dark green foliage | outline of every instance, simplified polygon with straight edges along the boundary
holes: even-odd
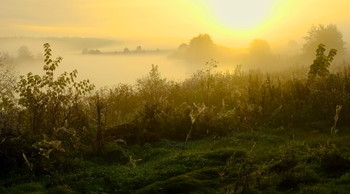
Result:
[[[339,177],[344,174],[350,170],[350,160],[346,159],[343,157],[337,154],[330,154],[323,156],[323,158],[321,159],[321,163],[320,167],[323,172],[328,176],[333,177]]]
[[[66,122],[70,123],[71,119],[74,112],[74,107],[78,106],[79,101],[81,96],[89,92],[94,88],[93,84],[90,84],[88,80],[84,80],[79,82],[75,80],[77,76],[77,71],[75,70],[70,73],[65,72],[57,77],[53,76],[55,71],[62,59],[60,56],[56,60],[51,59],[52,51],[49,44],[47,42],[44,46],[44,61],[45,63],[43,67],[45,74],[41,76],[28,73],[27,76],[21,76],[17,86],[17,91],[20,95],[19,104],[25,107],[27,115],[29,115],[28,126],[34,134],[39,135],[43,133],[51,135],[53,129],[63,126]]]
[[[15,85],[16,81],[15,72],[14,68],[9,61],[9,57],[4,53],[0,53],[0,134],[13,135],[18,134],[19,128],[18,121],[20,118],[19,112],[19,108],[16,103],[16,100],[14,94]]]
[[[218,173],[217,169],[213,169],[207,168],[209,169],[202,169],[197,171],[193,171],[189,173],[174,177],[171,178],[164,181],[155,182],[155,183],[136,191],[136,193],[165,193],[163,194],[172,193],[179,193],[177,194],[184,193],[218,193],[220,192],[213,188],[218,183],[214,180],[218,177]]]
[[[90,143],[87,139],[88,134],[85,129],[84,124],[84,113],[82,110],[81,102],[82,96],[88,93],[93,89],[93,85],[87,80],[76,82],[77,70],[70,73],[65,72],[57,77],[53,74],[63,58],[59,57],[55,60],[51,60],[51,52],[50,45],[46,43],[44,46],[44,70],[45,74],[41,76],[28,73],[26,77],[22,76],[17,84],[16,89],[19,94],[18,107],[9,97],[2,101],[3,115],[6,120],[2,124],[5,129],[2,129],[0,134],[1,142],[0,152],[2,156],[2,161],[4,169],[1,173],[17,170],[27,169],[33,175],[40,176],[58,171],[62,171],[72,169],[72,165],[69,161],[69,156],[74,153],[75,157],[81,157],[81,151],[86,149],[84,147],[85,143]],[[78,120],[80,131],[73,129]],[[12,125],[6,124],[11,121]],[[11,118],[8,114],[12,114]]]
[[[1,138],[0,145],[0,176],[4,176],[10,172],[14,170],[25,168],[26,168],[25,163],[23,156],[23,153],[30,153],[34,152],[34,148],[31,146],[34,141],[33,139],[27,139],[16,137],[6,137],[2,136]]]
[[[248,131],[234,134],[220,140],[208,139],[197,141],[190,141],[186,143],[164,140],[154,144],[136,145],[127,148],[123,145],[111,144],[106,145],[106,155],[103,162],[87,158],[78,165],[76,160],[64,160],[75,164],[75,170],[63,171],[57,171],[39,179],[29,180],[25,177],[9,177],[0,180],[0,191],[17,193],[26,191],[39,192],[47,191],[56,192],[121,193],[232,193],[304,193],[308,191],[322,191],[327,194],[333,190],[341,193],[348,188],[349,176],[349,169],[344,167],[349,166],[348,151],[329,145],[325,144],[329,135],[323,132],[317,133],[300,130],[295,131],[296,140],[291,140],[288,134],[280,128],[272,131],[253,132]],[[346,143],[336,137],[334,143]],[[182,144],[185,150],[180,155]],[[348,138],[350,134],[346,133],[343,138]],[[310,139],[311,135],[316,139]]]
[[[320,44],[317,49],[316,52],[316,58],[313,63],[310,67],[309,75],[309,79],[315,79],[316,76],[323,78],[329,75],[329,67],[334,58],[334,57],[337,53],[337,51],[336,49],[332,49],[330,50],[328,55],[326,56],[324,53],[326,49],[324,44]]]

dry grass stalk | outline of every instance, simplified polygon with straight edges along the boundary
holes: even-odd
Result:
[[[195,113],[194,109],[192,109],[189,115],[191,119],[191,127],[186,137],[185,143],[186,142],[189,140],[189,139],[191,135],[193,126],[198,117],[207,109],[206,105],[204,103],[200,106],[195,103],[194,102],[194,106],[197,108],[197,112]]]
[[[333,126],[331,128],[331,134],[330,134],[331,136],[329,141],[331,141],[335,135],[338,131],[336,128],[339,117],[340,112],[342,108],[342,105],[337,105],[336,108],[336,113],[335,113]]]
[[[33,170],[33,164],[30,162],[29,161],[24,153],[22,153],[22,155],[27,166],[32,173]]]

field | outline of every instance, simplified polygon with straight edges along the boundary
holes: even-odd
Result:
[[[157,66],[153,65],[147,77],[140,78],[135,85],[120,84],[115,87],[96,90],[94,85],[88,80],[77,81],[77,70],[55,75],[62,58],[52,59],[50,45],[44,44],[44,75],[29,74],[20,77],[18,81],[13,87],[20,97],[14,97],[11,87],[5,88],[2,98],[0,164],[0,193],[192,193],[345,193],[349,190],[350,176],[349,128],[350,110],[350,72],[349,65],[345,63],[336,70],[328,69],[337,51],[333,49],[325,56],[325,45],[319,44],[315,61],[307,68],[295,68],[284,72],[274,73],[263,73],[257,70],[244,72],[237,67],[235,71],[226,73],[215,71],[219,64],[214,59],[206,63],[204,68],[182,82],[169,81],[161,76]],[[6,80],[9,86],[14,81]]]

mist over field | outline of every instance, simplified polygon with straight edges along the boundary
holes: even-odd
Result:
[[[205,68],[205,63],[215,60],[219,63],[215,71],[228,72],[233,72],[238,67],[243,71],[256,70],[273,73],[287,70],[291,68],[299,68],[309,66],[313,60],[313,53],[308,53],[309,56],[303,56],[304,52],[303,47],[306,41],[298,42],[291,40],[283,46],[276,47],[270,44],[267,40],[259,39],[254,39],[245,47],[237,48],[233,48],[228,45],[219,45],[215,43],[215,38],[207,34],[200,34],[189,40],[184,40],[178,44],[161,48],[156,44],[152,44],[141,46],[142,41],[120,40],[97,38],[79,38],[75,37],[55,38],[7,37],[0,38],[0,50],[10,58],[15,65],[15,68],[19,75],[23,75],[29,72],[38,73],[42,72],[43,56],[43,43],[48,42],[52,45],[55,55],[63,57],[63,62],[58,72],[70,71],[76,68],[84,79],[89,79],[99,87],[116,85],[122,83],[134,84],[138,78],[145,76],[150,69],[152,64],[158,65],[161,73],[164,77],[174,81],[181,81],[189,77],[197,71]],[[349,55],[342,54],[336,58],[336,63],[339,64],[349,59]],[[325,41],[335,45],[336,40],[332,40],[330,33],[329,37],[324,37]],[[19,59],[21,54],[30,56],[26,59]],[[191,43],[192,40],[195,46],[188,48]],[[344,48],[347,48],[347,41],[344,41]],[[200,45],[197,49],[195,44]]]

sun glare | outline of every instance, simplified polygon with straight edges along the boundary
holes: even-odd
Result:
[[[263,23],[268,16],[271,9],[273,5],[273,0],[208,0],[213,14],[216,19],[220,24],[230,28],[239,30],[246,29],[250,29],[254,28]]]

